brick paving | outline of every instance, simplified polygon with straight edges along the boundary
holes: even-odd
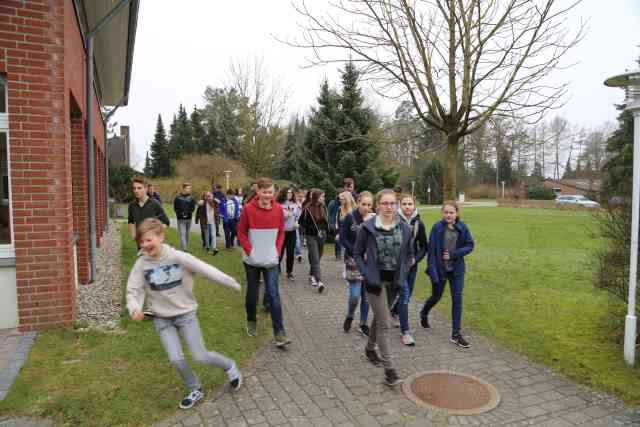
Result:
[[[468,337],[474,346],[470,350],[459,349],[448,342],[449,321],[437,315],[433,315],[432,330],[415,329],[416,347],[407,347],[401,344],[398,329],[394,354],[402,378],[423,370],[446,369],[473,374],[494,385],[502,397],[497,408],[488,413],[472,416],[450,416],[419,407],[406,398],[400,388],[390,389],[383,384],[383,369],[370,366],[363,356],[365,339],[354,331],[346,335],[341,328],[346,308],[347,288],[340,276],[342,264],[337,262],[328,254],[323,261],[323,272],[327,290],[321,296],[307,282],[308,263],[296,264],[296,282],[282,280],[280,285],[286,328],[293,342],[287,350],[280,350],[270,343],[261,350],[252,366],[243,370],[244,386],[238,393],[222,390],[192,410],[181,412],[156,426],[257,426],[301,426],[422,426],[542,426],[547,427],[594,426],[640,426],[640,411],[626,407],[615,398],[581,386],[518,354],[505,350],[488,339],[471,333]],[[418,306],[414,301],[411,307],[411,320],[415,325]]]
[[[33,345],[36,336],[36,332],[21,333],[14,329],[5,329],[0,331],[0,401],[4,400],[9,390],[26,360],[29,351]]]

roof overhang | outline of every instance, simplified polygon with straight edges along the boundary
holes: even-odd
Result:
[[[130,85],[133,55],[136,32],[139,4],[139,0],[130,0],[129,4],[125,7],[105,26],[94,37],[95,84],[101,104],[110,106],[127,105]],[[75,0],[76,11],[84,38],[86,34],[94,30],[104,17],[108,15],[122,0]]]

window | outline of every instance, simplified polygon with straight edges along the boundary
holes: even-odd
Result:
[[[8,134],[7,97],[6,82],[0,75],[0,258],[14,257],[12,242],[11,196],[10,181],[9,142]]]

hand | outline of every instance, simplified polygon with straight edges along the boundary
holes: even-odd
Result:
[[[131,318],[136,321],[140,321],[144,320],[144,314],[139,310],[137,310],[132,313],[131,314]]]
[[[444,250],[443,255],[443,259],[446,261],[450,260],[450,255],[448,250]]]
[[[411,258],[410,261],[410,266],[413,267],[416,263],[415,258]]]

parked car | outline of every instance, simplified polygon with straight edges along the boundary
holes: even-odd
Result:
[[[556,206],[578,206],[586,208],[599,208],[600,204],[587,198],[587,197],[580,195],[561,195],[556,198]]]

